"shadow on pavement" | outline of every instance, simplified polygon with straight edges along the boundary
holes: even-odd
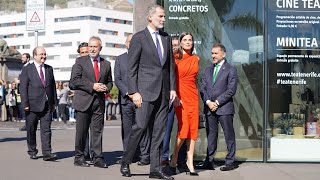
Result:
[[[112,165],[117,164],[117,161],[121,159],[123,152],[124,151],[113,151],[111,152],[103,152],[103,155],[106,161],[109,166]]]
[[[19,137],[17,138],[2,138],[1,137],[0,142],[4,142],[19,141],[24,141],[28,138],[24,137]]]
[[[61,159],[70,158],[68,157],[73,157],[75,155],[75,151],[63,151],[61,152],[55,152],[55,153],[57,156],[57,160]]]

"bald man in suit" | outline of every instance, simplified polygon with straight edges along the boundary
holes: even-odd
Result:
[[[25,111],[26,117],[27,141],[28,149],[28,153],[31,159],[38,159],[37,155],[38,151],[36,147],[36,134],[38,122],[40,119],[40,127],[43,161],[52,161],[56,159],[56,154],[52,154],[51,141],[51,136],[52,134],[51,129],[52,113],[58,103],[56,101],[57,97],[55,85],[55,80],[53,72],[53,68],[45,63],[47,55],[45,49],[39,46],[34,49],[33,52],[34,63],[28,65],[23,68],[20,77],[20,91],[22,107]]]

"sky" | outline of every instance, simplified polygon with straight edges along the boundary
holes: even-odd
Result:
[[[134,0],[128,0],[129,3],[133,4]]]

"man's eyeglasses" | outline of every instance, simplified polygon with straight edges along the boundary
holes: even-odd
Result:
[[[88,54],[90,52],[88,51],[82,51],[84,52],[80,52],[80,54]]]
[[[47,56],[47,54],[45,53],[39,53],[41,54],[36,54],[42,56]]]

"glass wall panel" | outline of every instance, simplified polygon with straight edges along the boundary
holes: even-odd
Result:
[[[246,160],[261,161],[263,149],[263,111],[264,107],[263,96],[263,71],[264,67],[263,38],[263,13],[264,15],[263,7],[264,1],[260,0],[199,0],[195,1],[185,0],[169,0],[163,2],[166,10],[166,22],[165,31],[172,35],[178,35],[184,31],[191,32],[194,36],[195,52],[200,58],[200,69],[198,83],[199,84],[202,71],[204,68],[211,65],[211,48],[214,43],[221,42],[226,46],[227,52],[226,60],[238,69],[239,82],[237,92],[234,98],[236,113],[234,116],[234,122],[237,146],[236,159],[241,161]],[[201,129],[196,144],[196,155],[195,159],[201,160],[205,159],[207,143],[205,129]],[[224,160],[226,153],[226,147],[223,133],[220,127],[219,132],[218,149],[216,155],[216,159]],[[175,128],[172,135],[172,147],[175,141]],[[202,115],[203,104],[201,100],[199,103]]]
[[[278,0],[268,0],[267,15],[267,34],[268,44],[267,49],[268,83],[269,98],[267,99],[269,106],[268,117],[268,140],[269,147],[268,160],[273,161],[320,161],[320,154],[318,151],[320,147],[320,143],[319,134],[320,130],[319,126],[320,108],[320,61],[319,38],[320,30],[319,1],[300,1]]]

